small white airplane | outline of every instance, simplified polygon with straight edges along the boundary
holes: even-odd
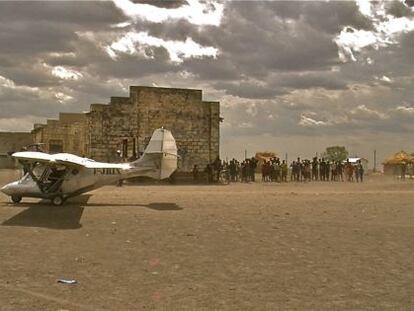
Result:
[[[177,169],[177,149],[175,140],[170,131],[162,128],[155,130],[142,156],[134,162],[114,164],[97,162],[93,160],[66,153],[61,153],[52,155],[47,153],[26,151],[13,153],[12,157],[16,158],[24,167],[25,175],[19,180],[6,185],[0,190],[5,194],[11,196],[11,200],[15,203],[19,203],[23,197],[32,197],[50,199],[53,205],[60,206],[69,198],[124,179],[143,176],[159,179],[167,178]]]

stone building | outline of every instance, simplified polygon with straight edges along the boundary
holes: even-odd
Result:
[[[88,140],[87,115],[83,113],[59,113],[59,120],[47,120],[47,124],[35,124],[32,132],[34,141],[38,143],[46,143],[42,146],[42,150],[49,153],[57,153],[64,152],[76,154],[81,156],[85,156],[88,154],[87,143]]]
[[[35,142],[45,143],[44,151],[53,153],[60,152],[66,152],[88,157],[98,161],[119,162],[119,150],[124,161],[138,157],[144,150],[154,130],[161,127],[171,130],[176,140],[180,157],[179,164],[179,172],[190,172],[196,163],[201,170],[219,155],[220,119],[219,102],[202,101],[202,90],[135,86],[131,86],[129,97],[111,97],[109,104],[92,104],[89,113],[61,113],[58,120],[48,120],[46,124],[35,124],[32,132]]]

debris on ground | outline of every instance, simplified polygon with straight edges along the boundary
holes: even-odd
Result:
[[[68,280],[70,279],[60,279],[56,282],[66,284],[77,284],[78,282],[76,280],[72,279]]]

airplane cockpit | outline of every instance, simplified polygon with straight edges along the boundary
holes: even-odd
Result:
[[[67,167],[60,165],[46,165],[42,163],[37,162],[29,164],[27,163],[22,163],[23,165],[24,175],[20,182],[25,183],[32,181],[34,181],[39,187],[42,193],[50,193],[57,192],[60,188],[63,182],[67,172]]]

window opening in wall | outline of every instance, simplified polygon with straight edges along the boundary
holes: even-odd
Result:
[[[63,141],[61,140],[49,140],[49,153],[54,154],[63,152]]]
[[[122,158],[125,159],[128,157],[128,139],[123,139],[122,142]]]
[[[132,149],[133,154],[132,155],[133,159],[136,159],[137,157],[136,143],[136,139],[134,136],[133,140],[133,144]]]

